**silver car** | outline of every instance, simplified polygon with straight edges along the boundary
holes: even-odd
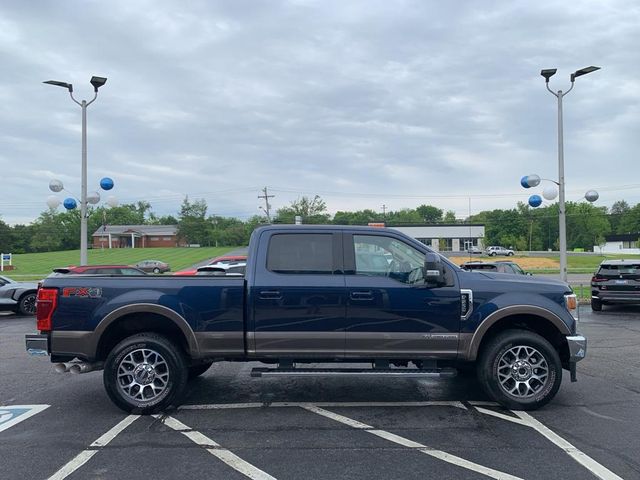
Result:
[[[514,255],[514,251],[501,246],[489,246],[486,250],[487,255],[490,256],[502,255],[507,256],[512,256]]]
[[[21,315],[34,315],[36,311],[37,283],[27,282],[17,282],[4,276],[0,276],[0,310],[8,310],[13,311]]]

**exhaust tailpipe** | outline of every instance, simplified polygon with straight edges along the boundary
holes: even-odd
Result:
[[[54,365],[54,371],[57,373],[64,373],[69,372],[72,365],[73,364],[67,363],[58,363]]]
[[[101,370],[104,366],[104,362],[86,363],[88,362],[78,362],[70,366],[69,371],[72,373],[77,374],[86,373],[97,370]]]

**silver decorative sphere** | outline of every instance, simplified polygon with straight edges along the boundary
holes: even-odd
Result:
[[[100,195],[98,192],[94,191],[87,194],[87,201],[88,203],[93,205],[97,204],[100,200]]]
[[[55,195],[50,195],[47,199],[46,203],[49,208],[55,209],[61,204],[61,200]]]
[[[544,188],[542,195],[546,200],[553,200],[557,197],[558,193],[558,192],[555,186],[548,186]]]
[[[56,179],[52,179],[49,183],[49,189],[54,192],[57,193],[63,190],[64,186],[62,181]]]
[[[599,196],[598,192],[594,190],[590,190],[586,192],[584,197],[587,201],[592,203],[598,200]]]
[[[109,196],[106,201],[107,204],[111,207],[117,207],[118,205],[118,201],[116,197],[114,196]]]

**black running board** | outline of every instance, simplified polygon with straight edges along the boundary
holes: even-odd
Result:
[[[369,368],[365,369],[313,368],[259,368],[252,368],[251,377],[278,376],[326,376],[349,377],[353,376],[366,377],[402,377],[406,378],[423,377],[430,377],[453,378],[458,374],[455,368],[429,369],[373,369]]]

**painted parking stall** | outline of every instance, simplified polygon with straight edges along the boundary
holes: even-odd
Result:
[[[167,448],[185,463],[196,457],[202,468],[212,469],[224,478],[248,478],[254,480],[269,480],[300,477],[303,472],[310,478],[336,478],[342,468],[341,478],[388,478],[392,473],[399,478],[421,478],[425,471],[438,471],[440,478],[515,480],[546,477],[561,469],[564,479],[598,478],[604,480],[622,480],[620,476],[595,460],[527,413],[501,409],[491,402],[426,401],[421,402],[297,402],[207,404],[185,405],[170,414],[147,417],[128,415],[53,474],[50,479],[84,478],[102,472],[110,476],[120,475],[121,462],[113,461],[114,456],[120,458],[125,450],[139,447],[142,441],[153,446],[146,456],[149,470],[139,463],[136,467],[146,475],[152,473],[156,457],[165,455]],[[513,461],[508,448],[509,438],[502,438],[496,443],[496,433],[510,432],[519,447],[527,445],[529,466]],[[485,441],[465,445],[464,437],[472,428],[476,435],[485,435]],[[451,432],[448,438],[441,434],[445,428]],[[158,471],[157,478],[171,478]],[[179,443],[178,437],[187,438],[189,442]],[[118,437],[117,447],[109,449]],[[140,427],[133,433],[134,422]],[[478,418],[485,428],[478,428]]]
[[[17,424],[26,420],[49,408],[49,405],[13,405],[11,406],[0,406],[0,432],[1,432],[10,428]]]

